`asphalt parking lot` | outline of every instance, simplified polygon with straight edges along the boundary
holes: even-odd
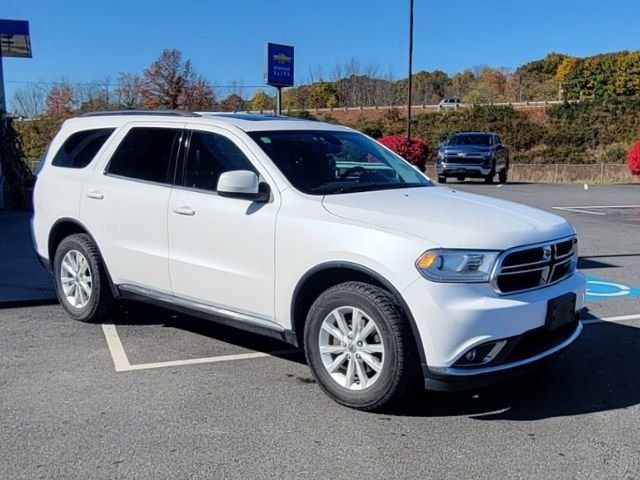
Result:
[[[510,199],[555,212],[571,221],[580,236],[580,267],[590,279],[585,331],[572,348],[549,366],[508,384],[457,394],[418,392],[408,400],[382,413],[362,413],[336,405],[316,386],[302,356],[281,343],[159,309],[137,305],[123,305],[108,325],[90,325],[72,322],[57,304],[0,309],[0,478],[285,478],[640,478],[640,187],[510,184],[502,186],[452,182],[450,187]]]

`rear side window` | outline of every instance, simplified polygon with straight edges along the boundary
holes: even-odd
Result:
[[[184,174],[184,186],[192,188],[216,191],[219,177],[222,173],[237,170],[245,170],[256,171],[252,164],[242,152],[230,139],[216,133],[194,131],[191,136]]]
[[[172,153],[179,130],[166,128],[151,128],[142,127],[131,129],[117,148],[112,157],[108,169],[108,173],[134,179],[163,183],[173,183],[173,175],[169,175],[169,167],[171,163]]]
[[[72,168],[84,168],[92,161],[97,153],[114,131],[114,128],[106,128],[104,129],[96,129],[77,132],[69,136],[53,158],[52,163],[53,166]]]

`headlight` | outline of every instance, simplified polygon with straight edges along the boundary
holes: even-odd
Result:
[[[455,250],[435,249],[426,252],[417,259],[416,263],[416,267],[421,274],[428,279],[437,282],[484,282],[488,281],[499,252],[489,251]]]
[[[438,153],[437,157],[439,161],[444,160],[444,153],[442,152],[438,152]]]

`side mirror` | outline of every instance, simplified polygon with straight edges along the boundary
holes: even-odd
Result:
[[[250,199],[254,201],[261,201],[266,202],[269,197],[269,190],[266,184],[260,184],[257,174],[254,172],[246,170],[236,170],[222,173],[219,178],[217,188],[217,193],[222,196]]]

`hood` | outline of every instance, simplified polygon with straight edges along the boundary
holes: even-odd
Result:
[[[435,246],[446,248],[503,249],[560,238],[574,234],[572,226],[561,217],[530,207],[490,197],[472,194],[441,187],[434,186],[415,188],[377,191],[325,196],[323,200],[324,208],[334,215],[421,237]]]

